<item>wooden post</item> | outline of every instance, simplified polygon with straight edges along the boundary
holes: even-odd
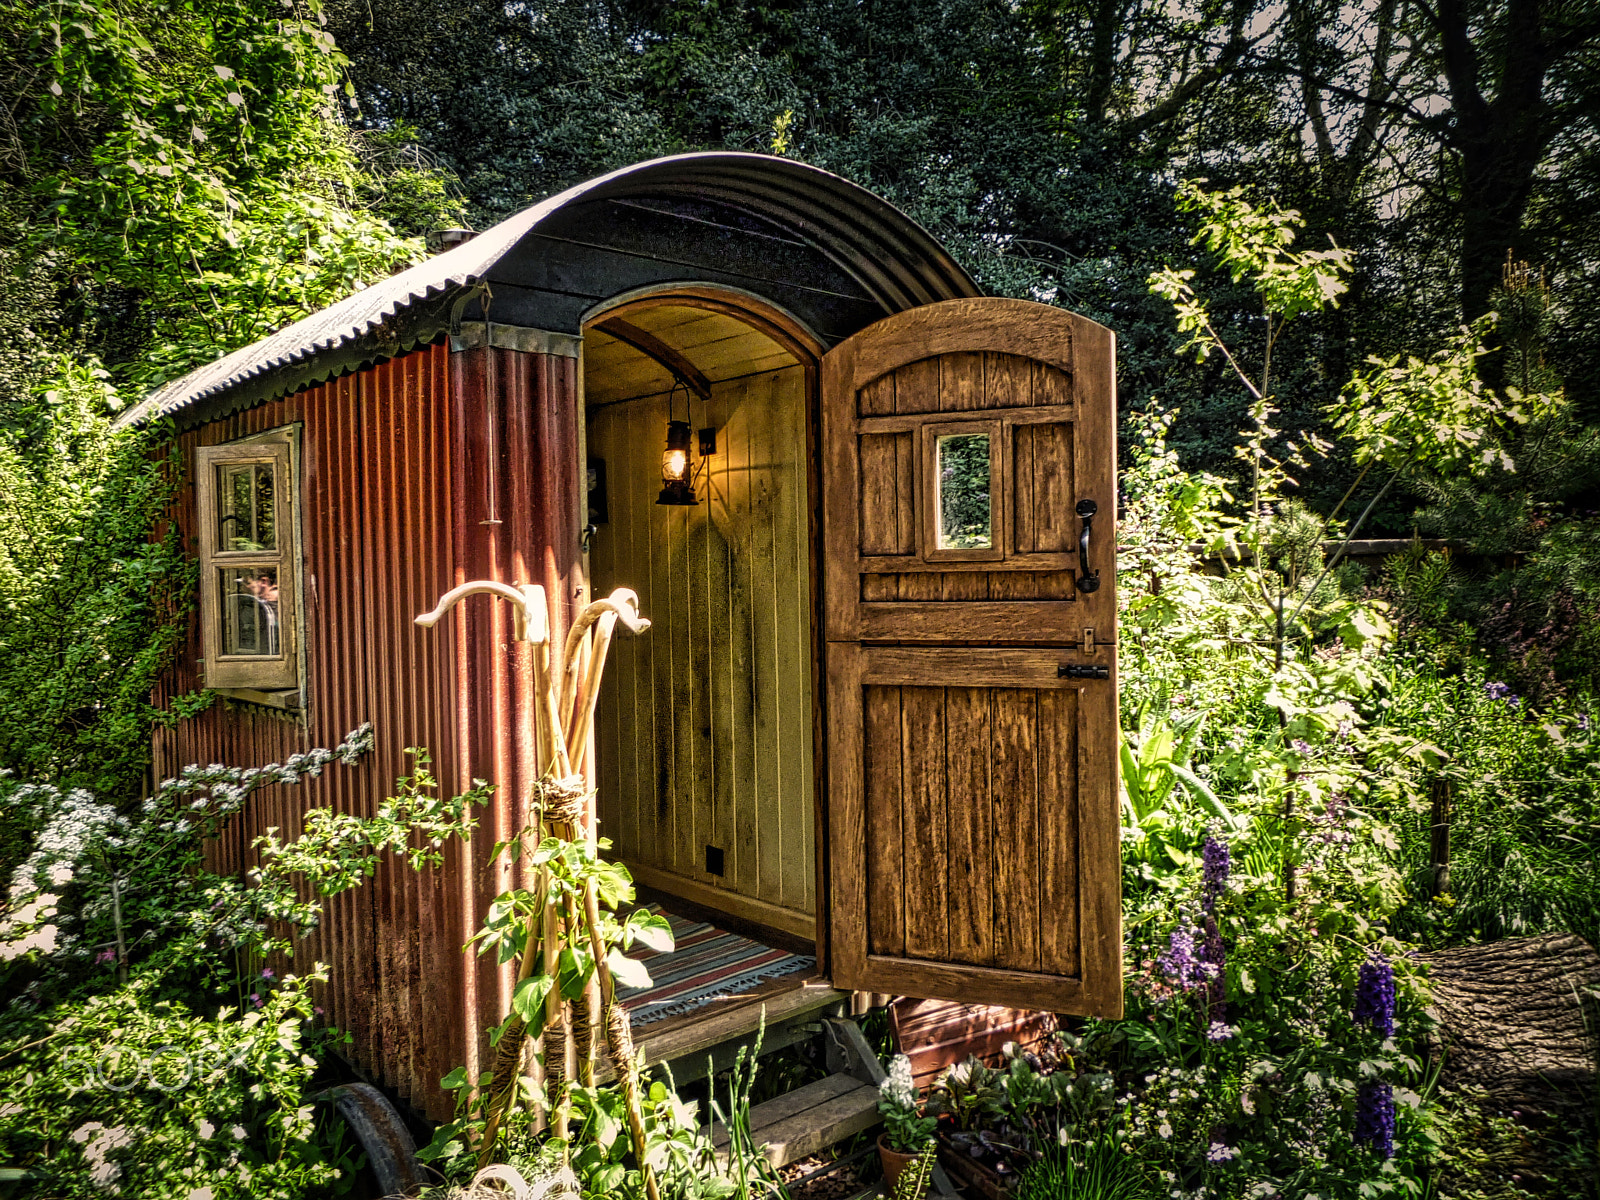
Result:
[[[1430,823],[1429,875],[1428,884],[1430,898],[1437,898],[1447,893],[1450,885],[1450,844],[1453,786],[1446,778],[1435,778],[1430,785],[1431,808]]]

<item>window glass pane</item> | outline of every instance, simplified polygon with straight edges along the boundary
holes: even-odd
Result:
[[[218,469],[219,525],[217,545],[220,551],[255,551],[276,549],[273,464],[269,463],[229,464]]]
[[[990,461],[990,438],[987,433],[941,436],[937,437],[937,507],[939,515],[938,544],[941,549],[987,548],[991,546]]]
[[[272,566],[253,566],[222,570],[221,575],[222,620],[221,652],[225,655],[276,657],[281,654],[279,615],[278,570]]]

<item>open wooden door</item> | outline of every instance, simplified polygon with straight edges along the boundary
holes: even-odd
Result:
[[[867,991],[1115,1017],[1122,1007],[1118,815],[1116,786],[1115,405],[1113,334],[1089,320],[1034,302],[986,298],[935,303],[881,320],[838,346],[822,362],[822,408],[831,967],[836,986]]]

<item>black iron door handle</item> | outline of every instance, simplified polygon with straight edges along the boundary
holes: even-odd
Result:
[[[1082,592],[1089,593],[1096,591],[1100,585],[1099,570],[1091,571],[1089,564],[1089,550],[1092,532],[1092,521],[1098,510],[1098,504],[1092,499],[1082,499],[1076,506],[1076,513],[1082,520],[1082,527],[1078,543],[1081,570],[1082,574],[1076,581],[1077,588]]]

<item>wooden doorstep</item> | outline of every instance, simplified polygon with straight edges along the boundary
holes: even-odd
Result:
[[[777,1168],[798,1161],[878,1124],[882,1120],[877,1110],[878,1088],[847,1074],[838,1073],[750,1109],[750,1134],[753,1145],[761,1149],[770,1164]],[[713,1127],[713,1145],[724,1154],[730,1141],[726,1130],[719,1124]]]

